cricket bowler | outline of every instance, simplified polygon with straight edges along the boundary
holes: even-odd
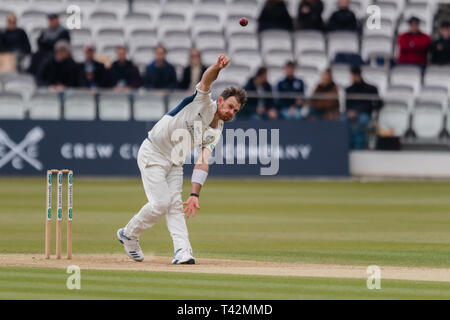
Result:
[[[124,228],[120,228],[117,232],[118,239],[123,245],[128,256],[135,261],[143,261],[144,256],[138,241],[142,232],[151,227],[165,214],[167,226],[173,241],[174,251],[173,264],[195,264],[195,260],[190,243],[185,219],[191,215],[195,216],[196,210],[200,210],[199,201],[200,191],[206,180],[209,169],[208,160],[222,134],[224,122],[231,121],[246,102],[247,94],[242,88],[230,87],[223,91],[216,102],[211,99],[211,85],[217,78],[220,71],[228,65],[230,60],[224,55],[219,55],[216,63],[210,66],[204,73],[193,95],[186,98],[177,106],[161,118],[148,133],[148,137],[144,140],[138,152],[137,161],[148,202],[141,209],[128,223]],[[186,202],[182,202],[183,165],[186,155],[180,156],[178,151],[180,142],[179,135],[180,130],[188,133],[190,151],[196,146],[199,150],[199,156],[194,168],[191,181],[191,193]]]

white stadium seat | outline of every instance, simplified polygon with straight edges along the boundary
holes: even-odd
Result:
[[[269,51],[274,50],[281,50],[292,51],[292,40],[290,32],[279,30],[268,30],[260,33],[261,46],[262,54],[263,55]]]
[[[262,59],[259,50],[251,49],[244,49],[240,50],[236,50],[231,57],[234,63],[239,64],[245,65],[250,67],[252,71],[257,70],[255,69],[262,65]]]
[[[217,62],[217,58],[219,55],[224,53],[223,50],[211,49],[206,49],[208,50],[203,50],[201,53],[202,57],[202,61],[204,65],[211,65]]]
[[[268,69],[267,75],[268,77],[268,81],[272,86],[273,88],[285,75],[284,70],[282,67],[274,66],[270,66],[266,69]]]
[[[444,123],[444,110],[442,105],[434,101],[428,101],[425,100],[421,101],[417,101],[414,108],[412,116],[412,128],[414,132],[418,138],[438,138],[443,129]]]
[[[81,45],[83,46],[87,44],[92,44],[93,42],[93,37],[92,30],[89,28],[82,28],[80,29],[75,29],[70,31],[71,40],[71,44],[72,46],[77,45]]]
[[[61,117],[61,105],[59,97],[57,94],[49,93],[41,93],[37,92],[30,98],[29,105],[29,113],[30,119],[37,120],[59,120]]]
[[[386,91],[388,83],[388,73],[386,69],[381,67],[362,66],[364,67],[361,68],[363,80],[370,84],[376,86],[380,95],[380,96],[384,96],[384,94]]]
[[[301,65],[296,68],[296,76],[302,79],[304,82],[306,86],[306,95],[309,96],[312,94],[316,87],[320,79],[320,75],[321,75],[318,69],[314,67],[310,66],[305,66]]]
[[[326,48],[326,43],[325,38],[322,32],[318,31],[309,30],[307,31],[299,31],[295,32],[294,37],[295,48],[295,52],[297,56],[303,52],[303,51],[307,51],[312,50],[321,51],[325,52]]]
[[[176,47],[167,52],[167,59],[170,63],[184,67],[188,66],[190,51],[192,49],[183,47],[177,48]]]
[[[64,118],[67,120],[95,120],[97,115],[95,97],[89,92],[68,92],[65,98],[64,103]]]
[[[172,48],[183,48],[190,49],[192,46],[192,42],[190,36],[190,32],[186,30],[182,31],[178,31],[172,30],[174,31],[169,31],[165,33],[164,37],[160,39],[162,43],[166,48],[169,52]]]
[[[232,54],[238,50],[243,49],[258,50],[259,48],[259,44],[258,37],[256,34],[250,33],[243,33],[241,34],[233,34],[229,37],[228,42],[228,53],[229,51],[231,55]]]
[[[221,72],[220,78],[224,81],[226,81],[238,83],[242,86],[245,85],[245,84],[249,77],[251,71],[249,67],[244,65],[237,65],[233,63],[226,68]]]
[[[163,98],[161,95],[155,94],[145,93],[147,94],[142,94],[135,96],[134,107],[134,119],[140,121],[156,121],[160,119],[165,113],[165,106]]]
[[[382,14],[381,16],[380,23],[380,27],[371,25],[370,24],[370,28],[366,21],[363,27],[363,34],[366,36],[384,36],[388,37],[393,38],[396,30],[396,18],[390,18]]]
[[[26,106],[24,101],[21,95],[17,93],[11,92],[2,92],[0,95],[0,119],[15,119],[19,120],[24,119],[26,110]]]
[[[205,32],[207,31],[197,34],[195,41],[195,47],[201,51],[209,49],[217,49],[225,51],[226,47],[226,43],[225,39],[222,34],[223,33],[213,32]]]
[[[306,50],[308,51],[303,51],[298,57],[297,55],[297,59],[301,65],[306,66],[311,66],[317,68],[319,72],[320,72],[326,69],[329,65],[329,61],[327,56],[325,52],[321,51],[311,50]]]
[[[131,109],[130,105],[129,96],[125,94],[119,94],[111,93],[109,94],[101,94],[99,97],[99,117],[101,120],[114,121],[125,121],[131,119]]]
[[[36,85],[33,76],[26,74],[12,74],[4,77],[3,80],[3,90],[6,91],[21,94],[24,99],[29,99],[36,89]]]
[[[153,16],[148,13],[142,12],[133,12],[125,15],[123,19],[123,25],[126,31],[127,35],[131,33],[131,31],[137,28],[147,29],[148,28],[154,28],[155,26],[156,17]]]
[[[422,75],[421,71],[419,67],[411,66],[405,66],[399,65],[391,69],[390,80],[390,85],[398,85],[409,86],[414,89],[414,94],[416,94],[420,91],[422,84]]]
[[[350,67],[349,65],[339,64],[335,64],[331,66],[333,79],[336,85],[345,89],[351,85],[351,80]]]
[[[286,62],[294,60],[293,59],[292,51],[288,50],[277,50],[273,49],[271,50],[266,52],[263,57],[264,63],[266,66],[275,67],[284,67],[286,63]]]
[[[409,121],[410,115],[408,109],[408,105],[398,102],[385,102],[384,107],[380,110],[378,119],[379,127],[385,130],[394,130],[394,135],[400,137],[404,136],[409,128]]]
[[[373,36],[368,35],[363,37],[362,42],[361,52],[361,56],[364,61],[368,61],[372,56],[378,57],[380,56],[390,58],[393,53],[393,39],[390,37],[378,35],[371,35]]]
[[[440,66],[428,66],[428,67],[425,72],[424,79],[424,85],[431,86],[446,86],[449,92],[450,92],[450,67]]]
[[[333,60],[337,53],[359,53],[359,45],[358,34],[354,32],[335,31],[329,33],[327,37],[328,37],[328,54],[329,58]]]

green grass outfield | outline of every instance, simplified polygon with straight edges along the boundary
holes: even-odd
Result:
[[[265,180],[210,180],[206,184],[200,199],[201,209],[196,217],[187,221],[195,256],[202,258],[224,258],[267,261],[331,264],[450,268],[450,182],[383,182],[365,183],[345,181],[339,182],[320,182]],[[274,277],[253,277],[191,274],[124,273],[123,279],[118,276],[120,271],[86,271],[87,277],[83,292],[85,298],[96,298],[120,297],[109,291],[108,279],[118,287],[135,277],[157,282],[160,293],[140,287],[133,293],[133,286],[122,285],[131,291],[123,297],[132,298],[293,298],[422,298],[450,297],[449,283],[433,283],[387,280],[383,281],[381,293],[371,293],[359,279],[325,279]],[[73,253],[121,253],[123,250],[115,239],[116,230],[127,223],[146,201],[140,179],[89,179],[74,177],[74,194]],[[45,178],[10,178],[0,178],[0,253],[43,253],[44,245],[45,203]],[[32,298],[56,297],[58,290],[50,270],[1,268],[0,298],[7,298],[8,291],[14,298],[20,298],[29,293]],[[140,242],[145,252],[166,256],[172,256],[172,245],[164,220],[143,234]],[[195,295],[181,297],[171,289],[174,279],[183,279],[188,283],[199,280]],[[24,279],[40,279],[48,277],[48,290],[37,291],[39,280],[29,282],[37,288],[26,291],[23,285]],[[248,292],[238,288],[245,277],[249,283],[259,283],[262,288],[274,287],[263,291],[251,285]],[[16,279],[21,286],[13,292],[11,279]],[[187,181],[183,192],[186,197],[190,190]],[[230,288],[226,291],[214,289],[216,285]],[[13,276],[4,281],[5,275],[12,272]]]
[[[365,281],[360,279],[338,279],[314,278],[258,276],[218,275],[180,273],[113,271],[105,271],[89,270],[81,271],[81,290],[67,290],[66,285],[67,275],[63,269],[0,268],[0,299],[181,299],[269,299],[273,300],[280,299],[449,299],[450,283],[388,280],[382,280],[381,290],[368,290]]]

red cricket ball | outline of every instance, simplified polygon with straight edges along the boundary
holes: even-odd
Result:
[[[248,19],[244,17],[242,17],[239,22],[242,27],[243,25],[243,27],[247,25],[248,23]]]

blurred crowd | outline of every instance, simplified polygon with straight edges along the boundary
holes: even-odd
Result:
[[[138,68],[127,56],[127,47],[123,45],[116,48],[116,59],[109,65],[96,60],[96,48],[94,44],[86,44],[84,51],[84,61],[80,63],[75,62],[71,55],[70,34],[61,24],[56,14],[48,14],[48,27],[44,29],[37,40],[37,52],[31,52],[31,46],[26,32],[17,26],[18,22],[14,13],[7,16],[6,27],[0,34],[0,52],[14,52],[19,60],[31,55],[31,60],[26,71],[34,76],[37,84],[58,92],[63,91],[66,87],[95,89],[106,88],[127,92],[141,87],[149,89],[193,89],[207,67],[203,65],[200,51],[194,48],[190,51],[189,64],[183,71],[181,78],[177,78],[175,67],[166,58],[167,52],[165,47],[160,45],[155,48],[154,61],[150,62],[142,74]],[[305,81],[295,76],[296,61],[287,61],[284,68],[285,77],[276,83],[269,83],[266,67],[262,66],[248,80],[244,88],[249,92],[249,98],[245,107],[238,116],[243,119],[255,119],[266,120],[287,119],[292,120],[307,119],[311,120],[320,119],[349,121],[352,132],[353,146],[361,149],[366,145],[365,132],[374,110],[379,110],[382,105],[377,88],[365,82],[357,65],[352,68],[352,85],[346,89],[347,98],[344,116],[339,111],[339,92],[329,69],[323,72],[320,82],[314,90],[311,97],[306,98]],[[342,30],[360,32],[361,26],[349,6],[349,0],[338,0],[338,10],[333,13],[328,21],[322,21],[323,2],[319,0],[302,0],[298,7],[298,15],[296,19],[291,18],[283,0],[268,0],[263,8],[258,20],[258,30],[263,31],[268,29],[301,30],[315,29],[325,32]],[[399,53],[395,63],[418,65],[424,68],[430,61],[434,64],[450,64],[450,23],[444,21],[439,29],[439,37],[434,40],[420,29],[420,19],[413,17],[408,20],[409,30],[398,37],[397,44]],[[370,99],[351,98],[360,94],[368,94],[374,96]]]

